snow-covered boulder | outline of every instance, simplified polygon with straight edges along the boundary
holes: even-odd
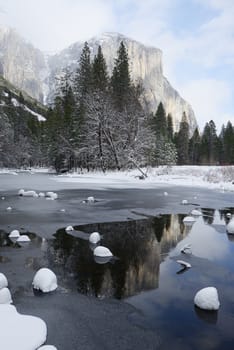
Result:
[[[89,238],[89,242],[95,244],[97,244],[101,239],[101,237],[99,233],[98,232],[94,232],[90,234]]]
[[[10,206],[6,208],[7,211],[11,211],[12,210],[12,206],[11,208]]]
[[[38,196],[43,198],[44,196],[45,198],[45,193],[43,192],[39,192]]]
[[[183,222],[186,223],[193,223],[197,220],[192,216],[186,216],[185,218],[184,216]]]
[[[90,197],[87,197],[86,201],[89,203],[94,203],[95,202],[95,198],[92,196],[88,196]]]
[[[229,222],[226,227],[228,233],[230,234],[234,234],[234,218],[232,218]]]
[[[16,238],[20,237],[20,234],[18,230],[14,230],[10,232],[12,233],[9,234],[9,238]]]
[[[3,273],[0,273],[0,289],[2,289],[6,287],[8,287],[8,281],[6,277]]]
[[[187,199],[183,199],[181,202],[182,205],[187,205],[188,204],[188,200]]]
[[[214,287],[206,287],[197,292],[194,298],[194,301],[195,305],[202,309],[207,310],[218,310],[220,306],[217,289]]]
[[[20,196],[23,196],[24,192],[24,189],[20,189],[18,192],[19,197]]]
[[[102,246],[99,246],[95,248],[93,252],[95,256],[102,257],[109,257],[113,256],[112,252],[106,247]]]
[[[70,225],[66,227],[65,230],[67,232],[73,231],[74,230],[73,226]]]
[[[17,312],[16,308],[12,305],[0,305],[0,348],[3,350],[19,350],[23,349],[32,350],[38,349],[41,345],[45,343],[47,334],[47,327],[44,321],[37,317],[26,315],[22,315]]]
[[[37,349],[40,350],[57,350],[57,348],[55,346],[51,345],[45,345]]]
[[[35,192],[37,191],[31,190],[25,191],[24,189],[20,189],[18,192],[18,195],[21,196],[28,197],[32,197],[37,198],[38,196],[39,195]]]
[[[0,304],[11,304],[12,302],[11,294],[8,288],[7,287],[3,287],[5,288],[0,289]]]
[[[165,191],[164,194],[164,196],[168,196],[168,192]]]
[[[17,238],[17,242],[22,242],[20,243],[25,242],[30,242],[31,241],[29,237],[26,235],[21,235]]]
[[[58,198],[58,197],[57,193],[51,191],[47,191],[49,192],[46,192],[46,197],[54,200]]]
[[[201,211],[197,209],[193,209],[190,213],[191,215],[196,216],[201,216],[202,215]]]
[[[34,289],[40,290],[43,292],[51,292],[57,289],[57,278],[53,271],[47,268],[40,268],[42,269],[38,270],[34,277],[32,284],[33,284]]]

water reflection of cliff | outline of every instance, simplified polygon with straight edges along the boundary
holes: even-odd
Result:
[[[184,226],[182,220],[184,216],[176,215],[165,215],[159,218],[124,222],[93,224],[82,226],[77,226],[76,230],[88,233],[96,231],[100,232],[103,236],[101,244],[109,248],[117,259],[107,264],[97,264],[93,258],[93,253],[88,241],[67,234],[64,229],[58,230],[55,236],[55,240],[49,242],[48,252],[49,265],[54,266],[65,284],[69,285],[72,287],[76,286],[79,292],[99,296],[113,296],[118,299],[136,294],[144,290],[154,289],[158,287],[159,274],[159,266],[161,261],[172,248],[187,234],[188,228]]]

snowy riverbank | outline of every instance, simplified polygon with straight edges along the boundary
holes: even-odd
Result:
[[[166,184],[170,186],[176,185],[181,186],[202,187],[224,191],[234,191],[234,166],[225,167],[217,166],[175,166],[171,167],[163,167],[144,169],[142,170],[147,174],[147,178],[141,181],[138,177],[142,174],[136,169],[127,171],[113,172],[108,172],[104,174],[101,172],[93,172],[81,174],[82,173],[71,173],[55,176],[54,179],[59,182],[71,182],[76,183],[82,187],[83,186],[88,184],[90,188],[136,188],[153,188],[161,185],[165,186]]]

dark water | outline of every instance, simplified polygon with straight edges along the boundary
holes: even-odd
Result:
[[[131,314],[129,318],[132,323],[142,328],[152,330],[158,333],[160,337],[160,349],[233,349],[234,335],[233,331],[234,321],[234,241],[232,236],[226,234],[227,212],[234,212],[233,208],[218,210],[202,208],[203,215],[197,219],[193,225],[183,225],[183,214],[167,215],[143,220],[93,224],[76,226],[73,235],[67,234],[64,228],[59,229],[55,234],[53,239],[44,240],[34,233],[28,233],[31,239],[31,244],[21,246],[9,240],[8,235],[5,231],[0,231],[0,271],[7,274],[14,301],[21,295],[33,295],[31,281],[37,269],[44,266],[51,268],[56,274],[58,278],[59,288],[57,293],[68,293],[74,290],[86,295],[102,298],[114,297],[132,305],[139,311]],[[218,312],[206,312],[194,307],[193,300],[197,290],[208,286],[215,286],[218,290],[221,305]],[[93,254],[94,247],[89,244],[88,239],[90,232],[99,231],[103,235],[101,243],[112,251],[114,258],[108,261],[95,261]],[[179,258],[190,263],[192,267],[186,270],[181,270],[181,266],[175,261]],[[181,249],[187,243],[191,244],[191,254],[182,254]]]

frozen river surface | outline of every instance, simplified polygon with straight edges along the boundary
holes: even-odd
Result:
[[[0,203],[0,269],[8,278],[14,303],[20,312],[39,316],[46,321],[48,328],[48,344],[53,344],[61,350],[112,349],[135,350],[150,349],[233,349],[234,299],[234,243],[232,237],[226,234],[227,212],[234,212],[234,193],[186,187],[171,187],[156,184],[150,188],[126,188],[116,187],[105,189],[90,188],[89,183],[63,183],[55,181],[53,175],[43,174],[26,174],[0,176]],[[34,274],[41,267],[50,267],[58,277],[58,290],[52,294],[40,295],[34,293],[31,285]],[[193,306],[194,295],[200,288],[214,285],[218,289],[221,306],[218,312],[205,312]],[[94,231],[99,231],[102,235],[102,244],[108,247],[114,253],[114,259],[102,264],[93,258],[93,249],[88,240],[89,234]],[[53,201],[42,198],[19,197],[17,193],[20,188],[31,189],[38,192],[55,191],[58,195],[58,199]],[[20,246],[9,240],[8,235],[13,228],[30,235],[31,241],[28,245]],[[202,211],[202,216],[198,217],[193,225],[183,225],[183,218],[195,207]],[[183,271],[176,262],[177,258],[185,260],[192,265],[191,269]],[[185,256],[180,249],[189,242],[192,248],[191,254]],[[72,225],[76,228],[72,235],[65,232],[66,225]],[[91,195],[97,200],[92,204],[84,201]],[[188,200],[188,205],[180,204],[183,199]],[[5,209],[10,206],[11,212]]]

